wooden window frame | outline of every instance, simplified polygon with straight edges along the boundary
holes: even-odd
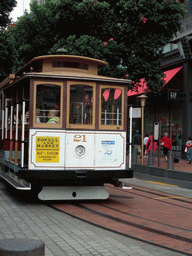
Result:
[[[124,130],[124,121],[125,123],[124,110],[125,105],[124,103],[125,87],[121,86],[102,85],[100,85],[99,96],[99,130]],[[101,101],[102,97],[101,96],[102,89],[118,89],[122,91],[121,100],[121,125],[105,125],[101,124],[101,111],[102,113],[101,105]]]
[[[83,82],[72,81],[68,81],[67,84],[67,104],[66,127],[72,129],[86,129],[84,130],[91,129],[95,129],[95,118],[96,112],[95,114],[96,98],[96,83],[92,82],[87,82],[81,81]],[[83,85],[92,86],[93,88],[93,115],[92,124],[73,124],[69,123],[70,113],[70,86],[72,85]]]
[[[59,82],[43,81],[34,81],[34,98],[33,103],[34,101],[33,110],[33,127],[36,128],[50,128],[48,129],[58,128],[56,129],[62,128],[63,118],[62,120],[63,114],[63,99],[62,101],[63,95],[63,82]],[[45,85],[51,84],[52,85],[60,86],[61,90],[60,91],[60,123],[36,123],[36,106],[37,86],[42,84]]]

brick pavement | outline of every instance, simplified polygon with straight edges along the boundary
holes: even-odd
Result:
[[[39,202],[30,202],[27,200],[28,194],[26,194],[26,200],[22,200],[17,193],[14,193],[10,187],[0,179],[0,239],[9,238],[33,238],[41,240],[45,243],[45,256],[66,256],[64,255],[75,256],[80,255],[87,256],[93,255],[114,256],[112,255],[125,256],[129,255],[132,256],[179,256],[181,254],[148,244],[116,233],[111,232],[90,224],[59,211]]]
[[[170,166],[170,163],[165,162],[164,158],[162,154],[161,153],[159,158],[156,154],[154,157],[153,161],[153,165],[149,166],[148,158],[144,158],[143,161],[143,166],[142,164],[142,160],[138,154],[137,159],[137,163],[132,163],[132,165],[133,173],[134,177],[141,179],[149,179],[149,178],[154,180],[156,179],[160,181],[165,183],[170,182],[170,184],[175,184],[185,188],[192,189],[192,164],[187,164],[190,162],[186,159],[181,159],[179,158],[179,163],[174,163],[173,166]],[[127,169],[129,165],[128,162],[129,156],[127,156]],[[179,153],[175,154],[179,157],[179,155]],[[151,160],[150,163],[151,164]]]
[[[174,163],[174,170],[181,171],[189,172],[192,173],[192,164],[188,164],[189,161],[186,159],[181,159],[180,158],[179,163]],[[154,159],[154,165],[155,167],[159,167],[167,169],[167,163],[165,162],[163,157],[161,155],[160,158],[160,166],[158,166],[158,163],[159,161],[157,156],[155,156]],[[144,160],[144,165],[148,165],[148,159],[146,158],[142,159]],[[138,155],[137,162],[139,164],[141,164],[141,159]]]

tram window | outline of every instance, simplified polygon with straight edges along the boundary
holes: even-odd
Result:
[[[69,123],[72,124],[93,124],[93,86],[86,85],[80,84],[76,84],[78,85],[71,85],[70,88],[70,106]]]
[[[105,88],[101,89],[101,125],[122,125],[122,90],[113,88]]]
[[[52,84],[38,84],[36,88],[36,105],[35,122],[38,123],[47,123],[51,124],[52,123],[56,124],[60,123],[60,104],[61,88],[60,86]]]

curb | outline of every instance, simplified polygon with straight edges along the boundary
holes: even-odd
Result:
[[[153,178],[153,180],[160,180],[164,182],[167,182],[172,184],[177,185],[184,188],[192,189],[192,173],[186,172],[185,171],[171,170],[158,167],[142,165],[138,164],[132,164],[133,174],[133,176],[137,178],[146,179]]]

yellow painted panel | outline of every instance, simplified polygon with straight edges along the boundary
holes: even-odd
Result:
[[[39,163],[59,163],[59,157],[60,141],[60,137],[50,137],[42,136],[40,137],[36,137],[36,162]]]

